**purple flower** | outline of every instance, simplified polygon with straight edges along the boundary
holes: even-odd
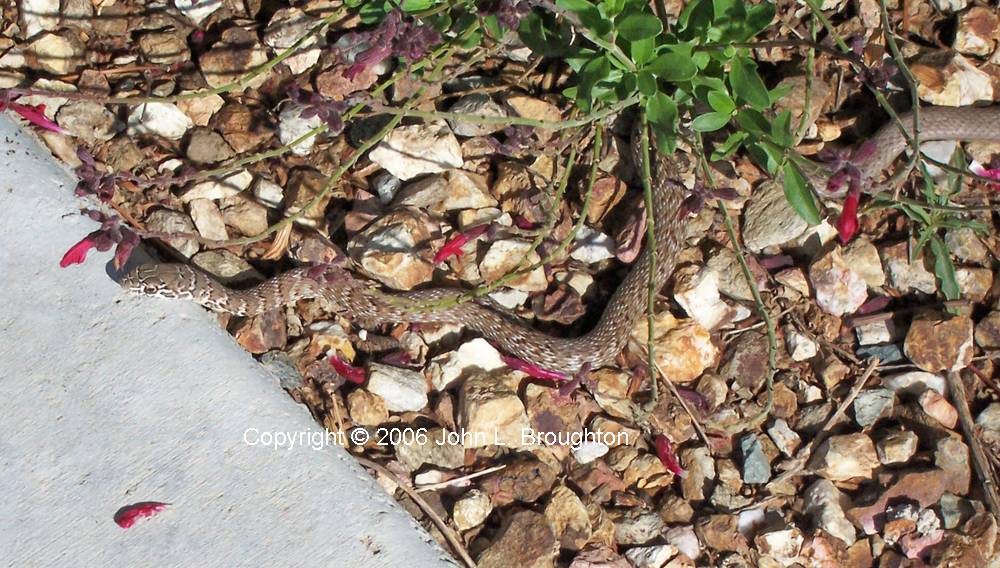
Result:
[[[341,115],[349,109],[348,103],[344,101],[334,101],[318,93],[313,93],[302,91],[296,82],[287,88],[289,95],[293,100],[307,106],[299,116],[306,119],[314,117],[318,117],[328,125],[330,134],[335,135],[340,133],[345,126]]]
[[[367,42],[372,46],[354,57],[354,63],[342,75],[351,81],[361,72],[379,63],[391,54],[413,62],[423,58],[432,47],[438,45],[443,41],[441,35],[429,25],[404,20],[399,10],[392,10],[378,27],[368,32],[354,34],[353,38],[355,45]]]
[[[838,150],[823,150],[818,153],[817,157],[828,164],[828,168],[832,174],[825,189],[829,194],[835,194],[839,192],[846,182],[850,191],[860,192],[869,181],[863,178],[858,166],[866,161],[875,153],[876,147],[875,143],[869,140],[864,142],[858,150],[853,155],[849,148]]]
[[[60,266],[64,268],[84,261],[90,249],[95,248],[103,253],[117,244],[114,259],[115,266],[118,270],[126,263],[133,249],[139,242],[139,237],[134,231],[121,225],[120,217],[109,217],[99,211],[93,210],[83,210],[82,213],[88,216],[93,220],[101,223],[101,228],[91,233],[68,250],[60,262]]]
[[[698,214],[709,199],[720,199],[730,201],[737,199],[739,196],[735,189],[727,187],[719,188],[713,188],[705,186],[699,182],[696,182],[688,197],[681,205],[680,218],[686,218],[689,213]]]
[[[477,12],[482,16],[487,16],[496,15],[498,26],[513,30],[517,30],[522,19],[530,13],[531,9],[529,2],[522,0],[482,0],[477,3]]]
[[[80,179],[74,194],[79,197],[90,195],[95,195],[103,202],[107,203],[112,199],[117,182],[120,176],[116,173],[106,173],[97,170],[94,158],[84,147],[77,147],[77,157],[84,163],[74,171]]]

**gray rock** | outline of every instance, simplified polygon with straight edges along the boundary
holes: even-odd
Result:
[[[388,365],[373,363],[368,366],[368,379],[367,390],[385,399],[387,409],[393,412],[415,412],[424,408],[428,404],[427,390],[427,383],[422,373]]]
[[[853,405],[857,424],[863,428],[873,425],[880,419],[891,415],[895,400],[895,396],[893,392],[887,389],[881,388],[863,390],[855,400]]]
[[[768,482],[771,477],[771,471],[770,464],[765,456],[760,442],[755,434],[749,434],[741,439],[740,444],[740,448],[743,466],[743,479],[746,484],[762,484]]]

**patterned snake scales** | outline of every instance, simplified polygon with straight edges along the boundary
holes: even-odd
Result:
[[[587,363],[592,369],[608,364],[624,349],[635,323],[646,312],[652,249],[647,244],[633,268],[610,299],[597,325],[585,335],[569,338],[551,336],[532,329],[489,306],[489,301],[464,303],[453,307],[431,311],[407,311],[390,298],[422,302],[459,296],[461,290],[440,288],[393,294],[378,293],[350,279],[324,282],[310,277],[308,267],[291,270],[249,290],[239,291],[228,288],[189,266],[176,264],[142,265],[127,274],[121,283],[124,287],[139,294],[193,300],[212,310],[242,316],[252,316],[301,299],[322,298],[343,315],[374,322],[457,323],[471,329],[494,342],[504,351],[541,368],[573,376]],[[667,160],[657,156],[654,160],[652,187],[656,259],[655,288],[661,289],[674,271],[684,239],[684,220],[679,218],[684,189],[669,180]],[[1000,107],[970,108],[921,108],[920,119],[920,140],[1000,141]],[[865,178],[875,178],[907,147],[906,141],[895,124],[889,123],[874,136],[875,154],[859,166]],[[912,134],[913,120],[908,112],[900,118]],[[826,179],[813,179],[814,183],[825,185]]]

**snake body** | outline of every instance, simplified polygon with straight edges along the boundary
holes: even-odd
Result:
[[[684,189],[670,180],[668,160],[661,156],[651,156],[653,160],[653,195],[654,243],[643,250],[632,269],[608,302],[596,326],[583,336],[565,338],[544,334],[491,307],[489,301],[469,302],[433,311],[408,311],[402,306],[408,301],[420,302],[457,297],[461,290],[438,288],[394,294],[377,293],[351,279],[322,280],[310,276],[310,269],[302,268],[286,272],[248,290],[232,290],[190,266],[176,264],[142,265],[127,274],[121,284],[128,289],[144,295],[193,300],[212,310],[242,316],[251,316],[306,298],[322,298],[343,315],[374,322],[453,323],[462,325],[493,341],[501,350],[541,368],[573,376],[588,364],[593,369],[608,364],[624,349],[634,325],[646,310],[654,250],[656,271],[653,284],[657,291],[663,287],[675,269],[683,243],[685,221],[680,216]],[[1000,141],[1000,107],[970,108],[922,108],[920,115],[920,140]],[[879,176],[908,145],[896,124],[887,124],[873,138],[876,152],[864,162],[856,165],[866,179]],[[912,113],[899,117],[911,136],[913,131]],[[814,182],[825,184],[825,180],[812,177]]]

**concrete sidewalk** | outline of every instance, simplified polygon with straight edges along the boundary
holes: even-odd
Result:
[[[271,376],[197,305],[127,295],[105,272],[110,253],[92,252],[86,263],[60,269],[61,255],[98,225],[78,213],[84,203],[72,197],[75,180],[8,117],[0,115],[0,213],[0,490],[0,566],[39,567],[157,566],[352,567],[424,567],[457,565],[340,447],[272,449],[259,442],[276,433],[323,432],[304,408],[294,403]],[[170,502],[169,509],[126,530],[112,522],[120,507],[146,501]]]

